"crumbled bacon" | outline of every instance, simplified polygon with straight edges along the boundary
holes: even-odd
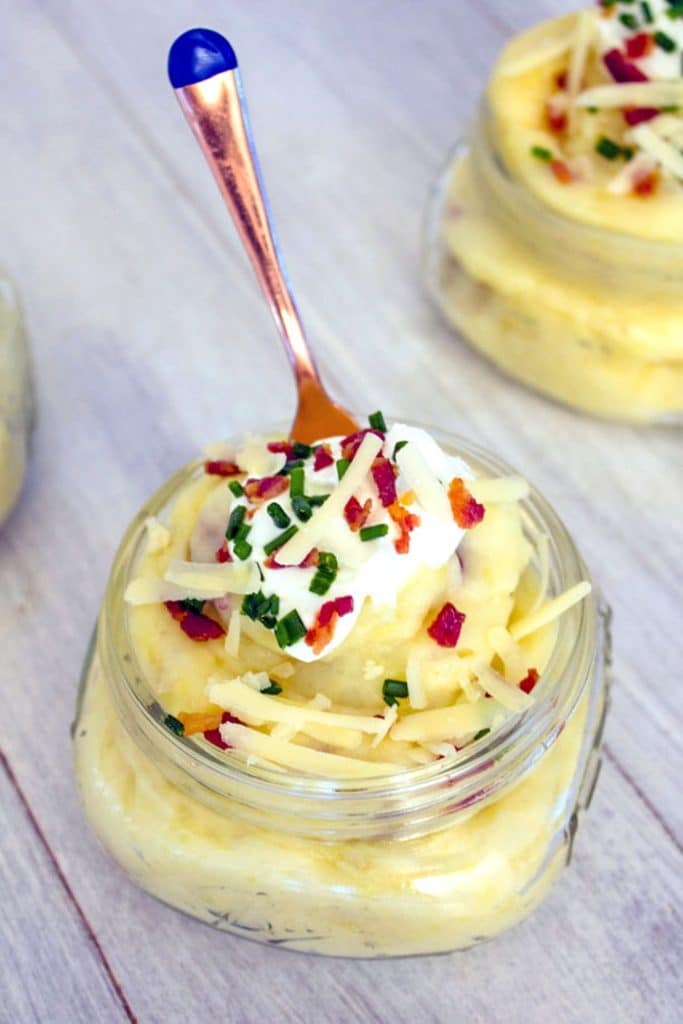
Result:
[[[559,159],[555,158],[550,161],[550,169],[559,183],[564,184],[571,184],[575,179],[574,174],[566,163]]]
[[[328,444],[323,444],[316,449],[314,460],[314,470],[316,472],[328,467],[333,464],[334,460],[331,449]]]
[[[373,428],[367,428],[350,435],[344,438],[341,443],[341,447],[342,457],[351,462],[366,435],[374,434],[384,441],[384,434]]]
[[[238,475],[243,471],[240,468],[235,462],[227,460],[208,460],[204,462],[205,473],[212,475],[216,475],[224,477],[230,477]]]
[[[372,477],[377,488],[382,505],[387,507],[397,500],[396,485],[397,470],[391,461],[383,456],[379,456],[374,461],[371,470]]]
[[[623,111],[623,116],[626,123],[632,126],[651,120],[659,115],[660,111],[656,108],[651,108],[643,107],[641,108],[628,108]]]
[[[654,44],[652,36],[646,32],[642,32],[625,40],[626,56],[632,59],[637,59],[647,55],[652,51]]]
[[[287,476],[274,476],[257,479],[253,478],[248,479],[244,485],[244,490],[245,494],[250,501],[256,503],[260,503],[271,500],[283,493],[289,488],[289,481]]]
[[[566,69],[557,73],[555,77],[555,83],[558,89],[563,90],[567,90],[568,78],[568,73]]]
[[[203,613],[189,611],[178,601],[167,601],[165,605],[170,614],[179,624],[181,629],[190,639],[201,642],[219,638],[225,635],[225,630],[218,622]]]
[[[285,455],[287,460],[293,459],[293,449],[291,443],[284,441],[275,441],[267,443],[267,450],[272,453]]]
[[[453,648],[457,645],[466,615],[458,611],[452,603],[446,602],[441,609],[436,617],[427,630],[428,634],[432,637],[439,646]]]
[[[219,563],[224,563],[233,561],[231,553],[226,539],[224,540],[221,546],[215,551],[215,560]]]
[[[485,514],[485,507],[476,501],[467,488],[462,478],[456,477],[451,481],[448,491],[448,495],[453,517],[459,527],[463,529],[469,529],[481,522]]]
[[[338,618],[353,612],[354,604],[352,596],[346,595],[323,603],[318,612],[313,626],[308,630],[305,640],[306,644],[312,647],[315,654],[320,654],[333,638]]]
[[[370,499],[367,499],[362,506],[358,500],[352,496],[345,505],[344,510],[344,517],[352,532],[358,532],[365,524],[371,511],[372,503]]]
[[[263,563],[264,567],[270,569],[303,568],[305,569],[317,567],[319,563],[319,550],[314,547],[308,553],[301,562],[294,566],[283,564],[278,562],[274,555],[268,556]]]
[[[222,750],[229,749],[231,745],[225,742],[220,735],[219,727],[217,725],[215,728],[207,729],[203,734],[205,739]],[[228,712],[223,712],[220,717],[220,725],[225,724],[227,722],[243,725],[242,721]]]
[[[604,64],[614,80],[619,83],[634,82],[643,82],[648,81],[648,76],[635,65],[626,59],[619,49],[614,48],[603,55],[603,60]]]
[[[399,537],[394,540],[394,547],[398,554],[408,554],[410,546],[410,534],[412,530],[419,526],[421,521],[419,516],[410,512],[399,501],[395,501],[389,506],[387,510],[394,523],[399,527]]]
[[[566,97],[563,93],[552,97],[547,101],[545,110],[547,126],[552,133],[557,134],[562,134],[566,131],[568,120],[566,106]]]
[[[633,193],[640,196],[647,196],[652,194],[656,189],[659,183],[660,177],[659,170],[656,168],[650,171],[644,172],[634,175],[632,186]]]
[[[177,716],[178,720],[182,722],[184,729],[184,736],[192,735],[200,732],[203,733],[209,730],[217,729],[222,720],[222,713],[220,712],[180,712]]]
[[[519,688],[526,694],[530,694],[539,680],[539,672],[534,668],[529,668],[527,675],[519,684]]]

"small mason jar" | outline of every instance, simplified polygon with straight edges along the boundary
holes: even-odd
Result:
[[[9,278],[0,270],[0,525],[5,521],[17,501],[25,475],[31,427],[33,422],[34,406],[32,381],[27,342],[16,292]]]
[[[530,710],[451,759],[446,758],[380,778],[344,780],[298,774],[217,749],[200,736],[179,737],[163,726],[165,712],[145,678],[130,640],[123,593],[143,549],[145,517],[163,518],[185,487],[203,471],[198,461],[180,471],[151,498],[129,527],[114,562],[96,632],[84,666],[74,731],[76,772],[87,817],[106,849],[137,884],[163,901],[219,929],[257,941],[324,955],[378,957],[436,953],[464,948],[493,937],[522,919],[543,899],[570,857],[579,813],[588,806],[598,774],[600,744],[608,701],[609,613],[594,593],[561,618],[554,648]],[[565,527],[538,492],[524,502],[525,531],[537,552],[539,535],[547,536],[550,552],[549,593],[556,594],[589,575]],[[445,448],[466,458],[477,473],[509,474],[508,466],[467,442],[441,436]]]
[[[589,224],[551,208],[509,170],[496,140],[495,123],[485,100],[467,138],[459,141],[431,197],[426,218],[423,261],[427,287],[443,314],[465,339],[507,373],[540,392],[595,415],[630,421],[683,424],[683,243],[641,239],[636,236]],[[633,203],[648,202],[634,197]]]

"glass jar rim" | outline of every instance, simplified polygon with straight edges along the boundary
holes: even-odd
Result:
[[[598,599],[595,590],[564,614],[559,629],[574,631],[569,645],[559,644],[560,630],[542,677],[539,699],[522,715],[512,715],[501,727],[450,757],[379,776],[349,779],[315,776],[249,761],[235,751],[213,751],[207,741],[174,735],[162,722],[166,714],[138,662],[128,630],[128,614],[122,596],[144,542],[146,518],[167,510],[184,486],[203,472],[203,460],[194,460],[174,474],[144,505],[127,528],[113,563],[98,624],[98,649],[118,713],[135,740],[175,782],[186,778],[200,783],[199,797],[212,805],[226,795],[261,813],[289,800],[294,814],[303,819],[311,815],[324,831],[325,822],[347,818],[350,833],[362,831],[362,817],[369,812],[385,819],[386,826],[409,813],[411,820],[423,822],[447,811],[450,817],[487,802],[502,788],[522,777],[556,740],[588,686],[599,650]],[[522,502],[526,516],[549,537],[551,579],[555,577],[557,591],[591,578],[564,524],[541,494],[530,484],[530,496]],[[506,462],[477,445],[434,428],[427,428],[438,441],[467,459],[476,470],[507,476],[515,472]]]

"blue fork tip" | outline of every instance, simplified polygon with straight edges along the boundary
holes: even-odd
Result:
[[[221,35],[213,30],[202,28],[195,28],[185,32],[176,39],[170,48],[168,60],[168,76],[174,89],[181,88],[202,81],[219,73],[235,69],[238,65],[237,57],[230,43]]]

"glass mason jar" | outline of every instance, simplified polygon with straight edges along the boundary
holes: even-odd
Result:
[[[8,517],[18,498],[24,478],[28,456],[29,437],[33,421],[34,409],[33,391],[27,341],[23,327],[21,313],[15,290],[9,278],[0,270],[0,525]]]
[[[581,222],[550,208],[509,171],[497,146],[492,114],[484,102],[468,138],[459,142],[430,199],[424,238],[424,268],[428,289],[445,316],[471,344],[507,373],[544,394],[593,414],[625,420],[658,423],[683,423],[683,306],[679,297],[683,273],[683,244],[648,240]]]
[[[551,659],[537,688],[538,698],[531,710],[455,756],[381,778],[341,780],[295,774],[215,748],[200,736],[178,737],[163,726],[164,711],[144,677],[130,639],[123,594],[144,546],[144,519],[152,514],[162,520],[182,490],[204,470],[199,461],[178,472],[149,501],[129,527],[114,561],[95,635],[84,666],[74,731],[76,771],[86,815],[103,844],[134,881],[161,900],[223,930],[262,942],[327,955],[378,957],[434,953],[463,948],[492,937],[519,921],[541,901],[570,857],[579,812],[588,806],[598,773],[600,743],[608,701],[609,613],[594,594],[562,616]],[[552,595],[589,576],[569,534],[543,498],[534,491],[524,504],[525,531],[537,551],[540,532],[548,536],[550,551],[549,591]],[[509,467],[467,442],[441,437],[444,447],[467,458],[477,473],[507,474]]]

